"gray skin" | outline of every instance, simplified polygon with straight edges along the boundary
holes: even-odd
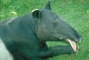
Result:
[[[51,10],[50,6],[50,2],[49,0],[45,7],[41,10],[35,10],[31,13],[14,19],[8,20],[5,21],[0,23],[0,40],[3,40],[1,41],[3,42],[0,41],[2,43],[4,44],[8,52],[8,53],[12,54],[10,56],[14,58],[11,60],[45,60],[43,59],[58,55],[65,54],[72,54],[76,52],[71,48],[73,47],[69,46],[57,46],[49,48],[48,47],[46,43],[46,41],[59,41],[59,42],[61,41],[66,42],[68,38],[69,39],[72,40],[76,42],[80,41],[81,37],[73,28],[61,19],[53,12]],[[4,52],[2,55],[6,56],[6,55]],[[6,58],[8,59],[11,57]]]

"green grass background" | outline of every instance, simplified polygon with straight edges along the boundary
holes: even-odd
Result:
[[[80,51],[79,49],[78,53],[75,54],[70,56],[71,55],[68,55],[64,54],[66,55],[61,55],[51,58],[47,59],[50,60],[89,60],[89,0],[51,0],[51,8],[53,12],[54,12],[58,15],[63,19],[74,28],[80,33],[81,36],[82,34],[83,40],[82,38],[82,42],[83,43],[79,44],[76,45],[80,46]],[[5,21],[3,20],[13,18],[24,15],[28,13],[31,13],[32,10],[37,8],[38,9],[42,9],[46,3],[48,1],[46,0],[0,0],[0,21]],[[57,42],[47,42],[47,43],[49,47],[57,45],[61,45],[63,43]]]

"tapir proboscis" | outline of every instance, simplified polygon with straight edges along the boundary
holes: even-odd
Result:
[[[32,11],[32,13],[12,19],[1,22],[0,23],[0,60],[44,60],[50,57],[63,54],[72,54],[76,53],[77,49],[76,43],[79,42],[81,42],[81,37],[76,30],[69,25],[61,19],[55,13],[51,11],[50,5],[50,1],[48,0],[47,4],[45,6],[42,10],[36,9]],[[46,41],[57,41],[61,42],[60,41],[66,42],[70,45],[66,46],[56,46],[49,48],[48,47],[46,43]]]

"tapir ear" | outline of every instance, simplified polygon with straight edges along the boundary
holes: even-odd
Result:
[[[37,18],[37,19],[41,18],[41,14],[40,10],[36,9],[32,11],[32,14],[33,18]]]
[[[47,4],[46,4],[44,9],[52,10],[51,9],[50,4],[50,0],[48,0]]]

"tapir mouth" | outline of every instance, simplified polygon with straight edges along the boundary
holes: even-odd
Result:
[[[67,39],[67,40],[71,46],[74,51],[76,52],[77,51],[77,47],[75,42],[69,39]]]

